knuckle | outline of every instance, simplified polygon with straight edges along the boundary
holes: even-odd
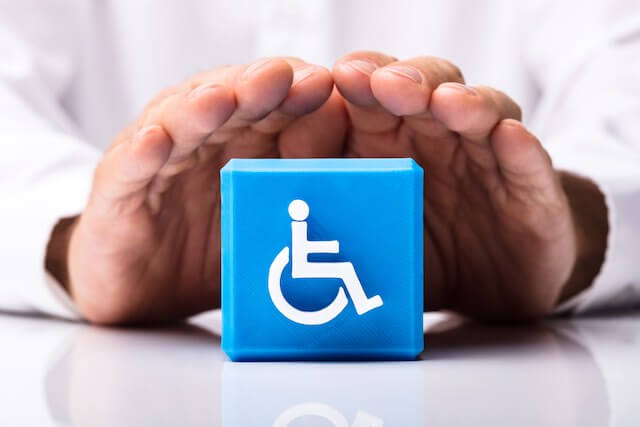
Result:
[[[105,157],[96,167],[93,174],[94,185],[99,185],[109,178],[110,171],[109,173],[110,168]]]
[[[464,82],[464,77],[462,72],[460,68],[455,64],[447,60],[443,60],[445,68],[449,69],[448,70],[448,74],[453,77],[453,80],[457,81]]]
[[[522,113],[520,106],[510,97],[500,90],[486,86],[475,86],[474,89],[482,95],[483,105],[485,109],[493,111],[497,119],[503,119],[510,118],[520,120]]]
[[[427,64],[427,68],[434,68],[440,74],[443,81],[449,81],[464,82],[463,75],[461,69],[457,65],[446,59],[439,57],[427,56],[422,58],[421,57],[423,63]]]
[[[306,63],[302,58],[294,56],[280,56],[278,58],[286,62],[293,67],[301,65]]]
[[[360,51],[355,51],[347,54],[341,57],[336,63],[337,64],[347,62],[353,60],[363,60],[372,62],[379,66],[383,66],[399,60],[396,57],[385,54],[381,52],[365,50]]]

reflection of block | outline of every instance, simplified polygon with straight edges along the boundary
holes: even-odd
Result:
[[[423,249],[422,169],[411,159],[234,159],[221,170],[222,214],[222,273],[223,349],[232,360],[395,359],[413,359],[422,351]],[[311,210],[306,220],[308,241],[339,241],[339,253],[308,255],[308,261],[314,263],[351,262],[366,296],[372,298],[379,295],[384,305],[359,314],[355,311],[354,292],[339,278],[293,278],[291,269],[292,223],[287,207],[294,200],[304,200]],[[271,271],[271,286],[268,279]]]
[[[328,364],[324,363],[280,364],[266,367],[261,363],[233,363],[225,362],[222,372],[222,388],[221,392],[222,426],[241,426],[245,427],[262,426],[321,426],[382,427],[386,426],[425,427],[424,411],[425,363],[370,363],[360,364],[344,363]]]

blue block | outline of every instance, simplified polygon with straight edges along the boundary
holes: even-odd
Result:
[[[423,349],[422,321],[423,305],[423,170],[411,159],[232,159],[221,171],[222,217],[222,348],[232,361],[414,359]]]

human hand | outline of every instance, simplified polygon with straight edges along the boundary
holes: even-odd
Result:
[[[332,93],[333,83],[329,70],[290,58],[272,58],[246,66],[228,66],[198,75],[180,85],[165,90],[152,100],[135,122],[116,137],[97,168],[88,205],[72,226],[66,257],[66,273],[60,275],[82,315],[92,322],[110,324],[172,321],[215,307],[219,304],[220,262],[220,215],[219,170],[231,157],[336,157],[341,155],[346,123],[342,102],[337,92]]]
[[[246,67],[226,67],[199,76],[180,86],[166,90],[150,103],[136,123],[116,138],[97,171],[91,200],[82,216],[72,224],[69,251],[64,246],[65,273],[57,276],[68,288],[81,311],[89,320],[105,324],[174,320],[214,307],[219,299],[219,169],[230,157],[314,157],[347,155],[369,157],[413,157],[426,169],[425,194],[425,308],[432,309],[450,308],[479,317],[537,317],[550,311],[556,302],[588,286],[599,268],[606,241],[606,207],[596,186],[582,179],[555,172],[539,142],[517,122],[521,111],[506,95],[487,87],[469,88],[449,82],[463,82],[459,71],[449,63],[430,57],[394,64],[414,67],[396,72],[376,69],[392,63],[395,59],[374,53],[356,53],[339,60],[332,74],[345,100],[335,92],[330,96],[332,81],[326,70],[291,59],[275,59],[254,71],[248,79],[239,78]],[[414,70],[421,82],[405,80]],[[349,115],[349,132],[346,123],[343,102]]]
[[[344,98],[350,121],[345,150],[347,157],[413,157],[425,170],[424,197],[425,309],[451,309],[480,318],[536,318],[549,313],[558,302],[588,286],[599,269],[606,244],[606,210],[602,196],[592,183],[554,171],[549,157],[538,140],[520,123],[521,111],[517,104],[503,93],[490,87],[467,87],[459,69],[443,59],[424,57],[401,61],[379,53],[357,51],[340,59],[333,68],[334,82]]]

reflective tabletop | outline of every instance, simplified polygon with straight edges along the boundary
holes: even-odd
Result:
[[[5,314],[0,316],[0,426],[311,426],[368,427],[391,426],[640,426],[640,314],[632,313],[576,319],[555,319],[537,325],[501,327],[477,324],[450,314],[436,313],[425,316],[425,351],[416,362],[324,363],[231,363],[220,350],[220,312],[211,312],[197,317],[184,325],[154,329],[109,329],[42,318],[34,318]]]

